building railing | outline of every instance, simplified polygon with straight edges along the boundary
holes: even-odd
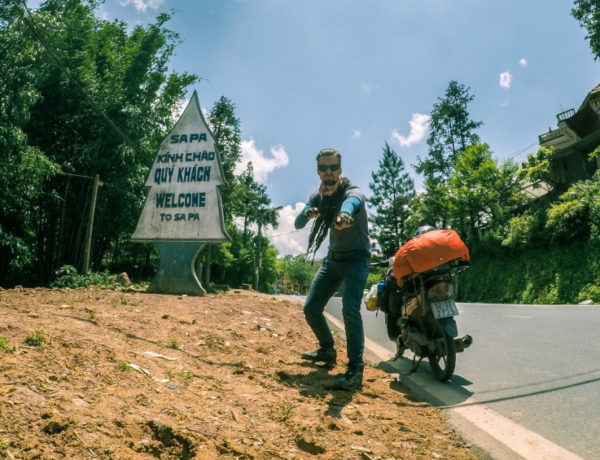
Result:
[[[540,145],[562,137],[564,135],[560,129],[556,129],[558,130],[553,130],[538,136],[539,142]]]
[[[569,118],[573,116],[575,113],[575,109],[572,108],[562,112],[556,115],[557,119],[559,122],[564,121]]]

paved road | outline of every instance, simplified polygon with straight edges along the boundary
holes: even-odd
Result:
[[[460,397],[454,400],[453,404],[483,404],[503,416],[585,459],[600,459],[600,342],[598,335],[600,328],[600,306],[540,306],[477,304],[459,304],[458,326],[460,335],[469,333],[474,339],[473,346],[457,356],[455,375],[449,384]],[[393,352],[393,345],[387,338],[383,316],[364,310],[363,315],[367,337]],[[333,316],[341,318],[340,298],[333,298],[326,309]],[[425,374],[430,373],[426,364],[418,372]]]

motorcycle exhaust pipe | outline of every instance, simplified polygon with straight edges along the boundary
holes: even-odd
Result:
[[[472,336],[468,335],[464,335],[466,336],[455,338],[454,340],[457,352],[461,352],[465,349],[469,347],[473,342]]]

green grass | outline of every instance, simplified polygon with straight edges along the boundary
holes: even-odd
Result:
[[[180,346],[176,339],[172,339],[172,340],[168,342],[166,346],[169,348],[174,349],[179,349]]]
[[[25,344],[36,347],[41,346],[46,342],[46,338],[44,332],[41,330],[37,330],[33,333],[28,335],[25,340]]]
[[[5,352],[10,352],[14,351],[15,347],[12,345],[8,339],[4,337],[0,337],[0,350],[7,351]]]

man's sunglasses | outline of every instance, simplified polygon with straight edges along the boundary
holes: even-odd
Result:
[[[334,171],[338,171],[336,170],[340,169],[340,164],[326,165],[318,164],[317,167],[318,167],[318,171],[323,172],[328,171],[326,170]]]

